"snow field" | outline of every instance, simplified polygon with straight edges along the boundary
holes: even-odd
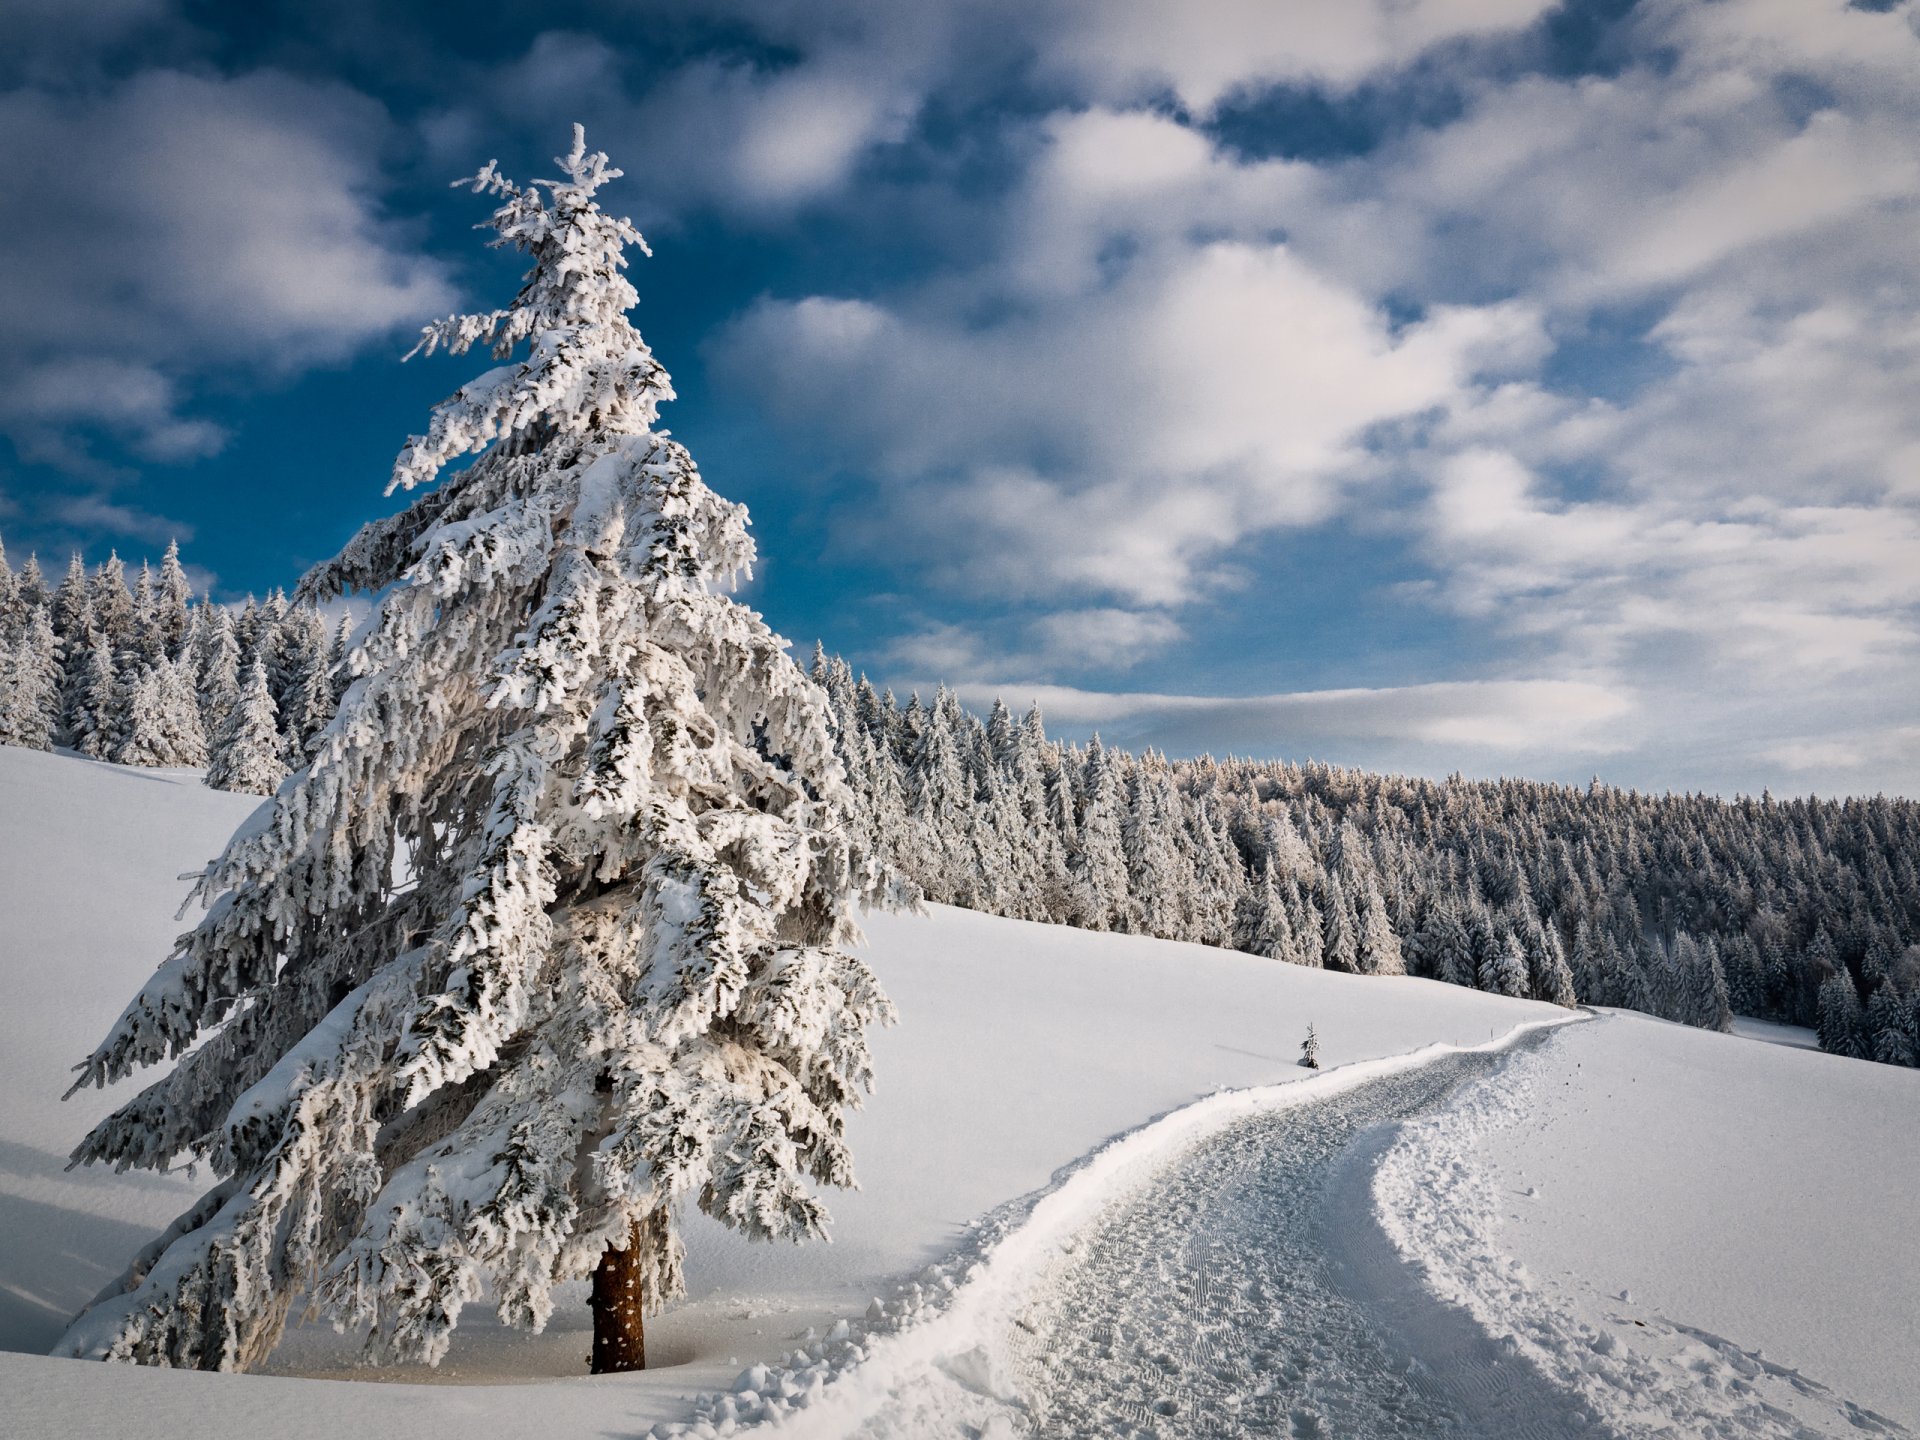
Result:
[[[443,1368],[379,1371],[380,1378],[487,1381],[489,1414],[550,1428],[612,1426],[630,1432],[689,1415],[689,1395],[722,1387],[753,1365],[775,1366],[929,1265],[962,1250],[975,1219],[1047,1185],[1057,1171],[1146,1120],[1219,1090],[1308,1076],[1293,1063],[1309,1020],[1318,1027],[1326,1066],[1402,1054],[1431,1044],[1478,1045],[1549,1009],[1426,981],[1339,976],[1196,946],[1067,930],[936,908],[931,914],[870,916],[868,956],[902,1012],[901,1024],[874,1037],[879,1091],[849,1126],[862,1191],[830,1194],[832,1246],[751,1245],[696,1215],[687,1216],[689,1302],[649,1323],[655,1371],[597,1382],[584,1377],[585,1299],[564,1300],[546,1335],[503,1330],[471,1306]],[[210,858],[255,802],[202,789],[189,774],[158,774],[0,746],[0,979],[17,1001],[0,1012],[0,1191],[10,1208],[33,1187],[57,1185],[0,1236],[6,1347],[41,1352],[69,1317],[201,1188],[183,1178],[81,1171],[61,1175],[67,1150],[123,1093],[88,1091],[61,1105],[70,1065],[89,1050],[170,945],[184,872]],[[112,1381],[73,1382],[73,1363],[0,1355],[6,1394],[58,1396],[61,1417],[42,1434],[108,1429],[149,1377],[157,1386],[149,1435],[207,1439],[208,1398],[300,1383],[299,1402],[282,1402],[282,1436],[332,1435],[349,1422],[468,1437],[462,1403],[439,1387],[335,1385],[275,1378],[113,1373]],[[353,1375],[354,1345],[326,1330],[290,1335],[273,1368],[310,1374]],[[510,1383],[567,1375],[564,1387]]]
[[[141,770],[37,751],[0,746],[0,983],[8,1000],[0,1009],[0,1349],[45,1352],[78,1309],[122,1270],[134,1251],[173,1220],[206,1186],[179,1175],[65,1169],[69,1153],[87,1129],[119,1103],[114,1093],[88,1089],[61,1103],[74,1064],[91,1049],[186,924],[173,918],[187,887],[179,873],[204,863],[258,804],[259,798],[208,791],[193,771]]]
[[[1411,1124],[1376,1172],[1375,1199],[1389,1236],[1438,1294],[1462,1306],[1627,1435],[1851,1435],[1920,1429],[1920,1236],[1912,1222],[1912,1198],[1920,1189],[1920,1077],[1911,1071],[1679,1027],[1628,1012],[1608,1012],[1601,1023],[1568,1028],[1440,1113]]]
[[[472,1307],[442,1370],[355,1371],[351,1340],[313,1329],[292,1334],[268,1376],[159,1372],[0,1352],[7,1431],[39,1438],[128,1432],[209,1440],[336,1438],[342,1431],[470,1440],[475,1426],[558,1435],[726,1430],[778,1412],[799,1435],[952,1433],[957,1425],[1006,1435],[1024,1382],[1018,1349],[1032,1300],[1071,1268],[1091,1229],[1169,1174],[1168,1162],[1259,1114],[1353,1094],[1373,1075],[1408,1074],[1425,1046],[1477,1047],[1557,1011],[1426,981],[1348,978],[1180,944],[1043,927],[942,908],[924,916],[871,916],[869,957],[903,1014],[875,1043],[880,1090],[849,1130],[864,1190],[827,1196],[836,1220],[832,1246],[756,1246],[689,1215],[689,1301],[649,1323],[653,1372],[586,1378],[586,1308],[576,1295],[540,1337],[503,1329]],[[1621,1428],[1696,1434],[1870,1433],[1920,1418],[1911,1358],[1920,1352],[1920,1246],[1906,1209],[1920,1185],[1915,1074],[1612,1014],[1564,1029],[1408,1132],[1378,1172],[1381,1222],[1435,1288]],[[190,772],[145,772],[0,746],[0,1097],[0,1348],[42,1351],[79,1306],[199,1190],[186,1177],[62,1170],[67,1149],[120,1096],[90,1090],[61,1105],[70,1065],[96,1041],[178,932],[179,874],[209,857],[255,802],[202,789]],[[1329,1069],[1313,1076],[1293,1064],[1310,1021]],[[311,1375],[485,1385],[335,1383]]]

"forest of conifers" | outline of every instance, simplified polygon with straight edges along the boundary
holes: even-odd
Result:
[[[1018,720],[998,701],[984,723],[942,689],[930,705],[878,692],[840,660],[816,654],[812,673],[828,692],[865,842],[931,899],[1013,917],[1224,946],[1289,962],[1371,974],[1412,974],[1516,996],[1634,1008],[1688,1024],[1725,1030],[1734,1014],[1815,1027],[1827,1051],[1911,1067],[1920,1048],[1920,804],[1894,799],[1725,799],[1523,781],[1423,780],[1310,763],[1133,755],[1093,740],[1084,748],[1047,739],[1037,708]]]
[[[1725,799],[1513,780],[1424,780],[1311,763],[1167,756],[1049,740],[1037,709],[1017,719],[998,701],[983,722],[943,688],[929,704],[878,692],[843,661],[816,653],[812,674],[828,693],[860,839],[927,899],[1024,919],[1182,940],[1361,974],[1410,974],[1545,1001],[1620,1006],[1721,1030],[1735,1014],[1813,1027],[1829,1052],[1912,1067],[1920,1058],[1920,804],[1900,799]],[[279,596],[238,608],[191,603],[176,551],[132,584],[117,559],[49,586],[33,562],[16,575],[0,551],[0,743],[73,747],[92,758],[142,765],[208,765],[210,784],[267,794],[297,764],[337,704],[349,634]]]

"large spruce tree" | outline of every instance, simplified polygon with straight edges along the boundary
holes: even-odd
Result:
[[[754,559],[744,511],[706,488],[686,451],[654,426],[669,380],[629,321],[624,251],[642,237],[594,201],[618,173],[576,133],[560,180],[517,186],[488,164],[471,185],[499,199],[496,241],[533,257],[523,288],[508,308],[429,326],[421,349],[489,347],[501,363],[442,403],[395,463],[393,487],[429,484],[458,456],[485,453],[395,518],[372,525],[303,584],[307,599],[351,587],[386,594],[349,661],[353,681],[298,772],[198,880],[209,908],[82,1066],[80,1084],[105,1084],[170,1058],[179,1064],[85,1139],[78,1160],[159,1168],[185,1151],[210,1164],[221,1181],[69,1329],[61,1353],[207,1368],[247,1368],[269,1352],[296,1297],[368,1333],[374,1354],[438,1359],[465,1305],[487,1287],[505,1321],[539,1328],[556,1282],[595,1273],[597,1369],[638,1360],[640,1316],[680,1286],[675,1210],[683,1200],[753,1237],[815,1237],[827,1219],[810,1183],[851,1184],[843,1117],[871,1081],[866,1031],[891,1011],[872,974],[845,949],[857,937],[850,907],[870,874],[850,845],[823,699],[759,616],[726,596]]]

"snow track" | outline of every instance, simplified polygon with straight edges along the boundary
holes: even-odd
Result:
[[[1437,1106],[1465,1080],[1491,1071],[1511,1045],[1535,1045],[1556,1019],[1470,1050],[1436,1046],[1274,1086],[1215,1094],[1117,1139],[1065,1172],[1045,1191],[989,1217],[965,1251],[924,1273],[890,1302],[779,1367],[753,1367],[730,1393],[700,1401],[691,1424],[657,1427],[655,1435],[722,1435],[772,1419],[790,1436],[847,1437],[1150,1435],[1606,1435],[1588,1425],[1581,1401],[1556,1392],[1476,1329],[1467,1317],[1427,1298],[1373,1221],[1365,1187],[1374,1149],[1399,1122]],[[1425,1370],[1393,1327],[1404,1324],[1420,1344],[1451,1346],[1447,1377]]]
[[[771,1420],[789,1437],[888,1439],[1153,1436],[1173,1440],[1244,1436],[1498,1440],[1671,1440],[1676,1437],[1908,1436],[1900,1426],[1734,1344],[1680,1324],[1625,1316],[1606,1334],[1563,1314],[1499,1248],[1498,1218],[1472,1151],[1479,1134],[1523,1112],[1532,1076],[1551,1061],[1551,1021],[1470,1051],[1440,1048],[1354,1065],[1297,1083],[1213,1095],[1124,1136],[1086,1158],[1045,1191],[989,1217],[969,1248],[780,1367],[753,1367],[730,1393],[700,1401],[691,1424],[657,1427],[654,1435],[724,1435]]]
[[[1420,1293],[1371,1217],[1366,1186],[1384,1129],[1433,1108],[1500,1060],[1486,1053],[1455,1053],[1320,1102],[1243,1120],[1187,1150],[1148,1184],[1116,1200],[1039,1285],[1039,1299],[1018,1318],[1013,1362],[1032,1432],[1049,1436],[1513,1436],[1605,1435],[1579,1400],[1554,1388],[1526,1363],[1494,1343],[1467,1318]]]

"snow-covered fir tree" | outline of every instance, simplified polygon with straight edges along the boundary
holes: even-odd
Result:
[[[229,705],[225,725],[215,740],[207,781],[211,788],[233,792],[271,796],[289,773],[276,712],[266,678],[264,663],[256,658],[236,699]]]
[[[117,653],[125,652],[134,641],[135,612],[124,564],[115,550],[93,576],[87,591],[91,612],[91,625],[103,632]],[[74,556],[74,567],[80,566],[79,556]]]
[[[506,1322],[542,1326],[558,1281],[596,1273],[596,1369],[633,1363],[639,1316],[680,1289],[676,1207],[686,1202],[754,1238],[820,1236],[827,1214],[811,1186],[852,1183],[843,1118],[872,1080],[865,1033],[892,1013],[872,974],[851,954],[853,901],[878,873],[849,847],[845,788],[822,697],[760,618],[726,593],[754,558],[744,511],[706,488],[686,451],[654,426],[669,381],[625,315],[636,298],[622,271],[639,234],[594,201],[615,172],[576,132],[559,179],[522,188],[488,165],[471,183],[500,201],[491,223],[533,266],[509,307],[430,326],[424,349],[488,346],[501,363],[445,401],[395,462],[394,487],[420,487],[464,454],[482,455],[393,519],[373,524],[303,584],[311,597],[352,587],[385,595],[350,661],[355,679],[304,768],[242,830],[197,886],[212,906],[81,1068],[84,1085],[180,1056],[174,1070],[97,1127],[75,1153],[82,1161],[160,1167],[184,1149],[209,1163],[221,1181],[68,1330],[60,1353],[209,1368],[246,1368],[268,1353],[296,1294],[367,1334],[374,1353],[438,1359],[465,1305],[487,1287]]]
[[[5,554],[4,541],[0,539],[0,645],[17,636],[25,621],[25,610],[21,604],[19,583]]]
[[[124,734],[113,758],[124,764],[146,767],[199,767],[208,764],[208,750],[196,694],[187,672],[187,663],[161,659],[143,669],[131,683]]]
[[[97,760],[117,759],[127,726],[129,693],[121,683],[113,648],[104,633],[95,630],[84,653],[84,666],[78,686],[78,698],[71,711],[70,744],[84,755]]]
[[[188,638],[192,619],[192,589],[180,559],[178,541],[171,539],[163,555],[155,593],[154,613],[165,654],[177,658]]]
[[[47,607],[35,605],[14,637],[0,636],[0,743],[45,750],[52,747],[59,719],[62,672]]]
[[[241,653],[232,612],[225,607],[201,607],[196,636],[198,693],[203,725],[217,745],[226,732],[230,715],[241,697]]]

